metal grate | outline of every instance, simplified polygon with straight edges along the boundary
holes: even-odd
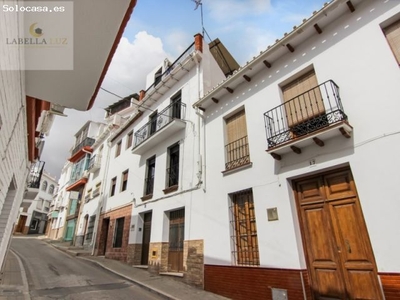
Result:
[[[235,261],[237,265],[259,266],[259,255],[256,222],[255,213],[252,190],[248,189],[231,194],[231,204],[230,208],[231,216],[232,235],[231,237],[236,249],[232,252]]]

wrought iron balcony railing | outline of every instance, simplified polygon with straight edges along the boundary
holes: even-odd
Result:
[[[312,133],[323,128],[339,122],[347,120],[347,116],[344,112],[339,93],[339,88],[332,79],[321,84],[264,113],[264,117],[267,137],[268,148],[272,148],[295,139]]]
[[[225,168],[227,170],[235,168],[246,164],[250,162],[249,147],[248,142],[248,138],[249,137],[245,136],[243,137],[230,143],[225,146],[226,155],[226,159]]]
[[[28,179],[28,188],[32,188],[39,189],[42,175],[44,168],[45,162],[41,161],[39,161],[32,165]]]
[[[186,105],[178,101],[171,104],[164,109],[154,117],[147,123],[142,127],[135,132],[135,147],[139,145],[155,133],[167,125],[171,122],[176,119],[181,119],[185,114]]]
[[[194,51],[194,47],[195,43],[193,42],[174,62],[159,76],[158,76],[154,82],[146,91],[147,94],[151,89],[152,89],[161,81],[167,76],[171,73],[171,72],[176,66],[180,65],[180,63]]]
[[[168,182],[168,187],[175,186],[173,185],[178,185],[179,173],[179,164],[175,164],[166,170],[167,174]]]
[[[149,195],[153,194],[154,184],[154,177],[150,177],[145,179],[145,196],[148,195]]]
[[[72,156],[78,152],[81,149],[86,146],[92,146],[94,144],[95,140],[95,139],[87,137],[83,140],[83,141],[76,146],[71,153],[71,157]]]

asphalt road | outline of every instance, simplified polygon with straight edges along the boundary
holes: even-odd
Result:
[[[160,299],[164,299],[159,296],[136,285],[88,261],[73,257],[56,249],[50,245],[37,239],[24,238],[14,239],[12,241],[11,248],[20,258],[26,271],[31,299],[37,300],[52,299],[60,299],[73,300],[77,299],[94,300],[103,300],[110,299],[114,300],[125,299],[133,300]]]

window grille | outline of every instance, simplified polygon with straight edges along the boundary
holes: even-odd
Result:
[[[257,233],[255,213],[252,190],[249,189],[231,194],[231,206],[230,204],[232,234],[231,238],[235,246],[232,252],[236,265],[257,266],[260,264],[259,259],[259,254]]]

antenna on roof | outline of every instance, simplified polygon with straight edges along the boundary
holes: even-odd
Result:
[[[201,18],[202,32],[203,38],[204,36],[204,30],[203,15],[203,7],[201,1],[203,0],[193,0],[191,1],[195,2],[196,6],[194,10],[197,10],[200,5],[201,11]]]

